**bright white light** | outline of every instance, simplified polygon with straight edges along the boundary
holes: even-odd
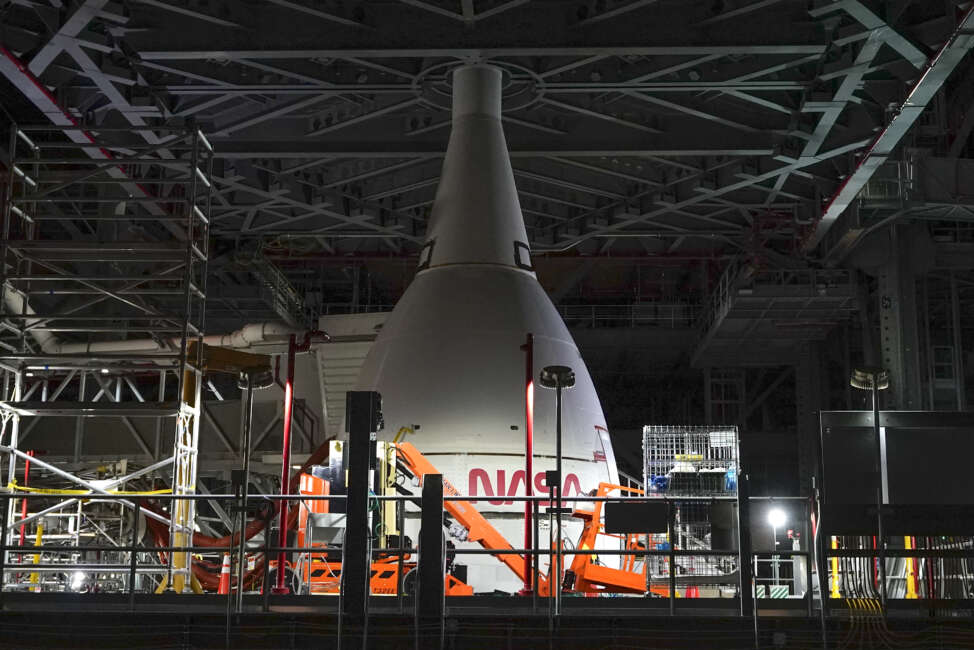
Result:
[[[779,528],[783,526],[786,521],[786,516],[784,511],[778,508],[773,508],[768,513],[768,521],[769,525],[775,528]]]
[[[71,588],[75,590],[79,590],[83,586],[86,576],[83,572],[78,571],[72,574]]]
[[[110,370],[106,368],[102,368],[100,372],[102,373],[100,374],[109,374]]]

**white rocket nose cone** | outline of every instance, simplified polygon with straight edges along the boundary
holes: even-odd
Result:
[[[531,272],[530,251],[501,122],[502,72],[496,67],[477,65],[458,68],[453,73],[454,98],[453,107],[453,126],[428,230],[426,242],[420,258],[420,270],[454,264],[495,264]]]
[[[528,482],[537,494],[544,493],[544,471],[555,467],[554,390],[534,390],[534,477],[525,477],[525,356],[521,348],[529,332],[534,335],[534,369],[560,364],[574,369],[577,384],[564,397],[563,424],[564,493],[567,497],[595,489],[601,481],[616,482],[618,477],[598,395],[568,329],[531,269],[526,233],[501,123],[502,74],[490,66],[465,66],[454,71],[454,121],[425,246],[420,259],[420,271],[385,322],[362,367],[356,389],[381,392],[385,427],[380,439],[401,438],[414,444],[462,495],[490,497],[476,505],[510,541],[523,534],[523,505],[509,499],[525,495]],[[471,582],[477,591],[514,590],[520,586],[506,567],[490,556],[464,556]]]

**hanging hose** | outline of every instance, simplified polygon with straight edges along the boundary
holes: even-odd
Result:
[[[88,489],[51,489],[23,486],[17,484],[16,480],[11,480],[7,486],[8,490],[36,494],[53,495],[91,496],[96,498],[99,493]],[[107,492],[114,495],[141,496],[147,496],[172,493],[171,487],[157,490],[145,491],[109,490]]]
[[[191,563],[193,575],[204,589],[215,590],[219,587],[219,572],[220,565],[197,558],[193,558]],[[291,476],[287,490],[288,494],[294,494],[299,487],[301,474],[305,473],[311,466],[319,464],[328,456],[332,439],[330,438],[319,446]],[[218,538],[196,533],[193,537],[193,546],[224,549],[236,547],[240,541],[240,532]],[[169,528],[163,523],[147,517],[146,521],[157,547],[164,547],[169,545]],[[243,532],[245,540],[249,540],[265,529],[265,519],[257,518],[246,524]],[[252,585],[257,578],[262,576],[265,558],[261,557],[257,561],[253,569],[246,572],[243,586]],[[142,500],[141,507],[159,514],[165,514],[161,507],[152,501]],[[287,528],[293,528],[297,521],[299,508],[291,508],[288,515]],[[275,503],[275,512],[279,512],[284,500]],[[160,555],[167,561],[166,554],[162,551]]]

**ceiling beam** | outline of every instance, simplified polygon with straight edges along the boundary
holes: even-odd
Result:
[[[228,178],[215,176],[211,178],[216,185],[275,201],[282,206],[304,210],[334,219],[336,224],[311,231],[317,233],[326,231],[341,225],[350,225],[365,229],[361,236],[391,236],[409,240],[417,243],[422,242],[420,238],[405,234],[371,221],[368,217],[347,215],[328,209],[322,205],[314,204],[291,197],[286,194],[263,189],[240,182],[242,179],[238,177]]]
[[[445,156],[445,143],[319,141],[309,140],[242,140],[222,138],[212,138],[217,158],[230,159],[274,158],[287,159],[328,158],[394,158],[437,159]],[[714,148],[702,147],[654,146],[629,139],[623,147],[623,142],[573,142],[567,138],[542,143],[549,146],[511,144],[511,158],[561,157],[584,158],[619,157],[726,157],[771,156],[777,152],[774,143],[767,138],[752,136],[747,139],[752,143],[748,146],[733,147],[725,142]]]
[[[802,245],[805,251],[816,247],[838,218],[853,202],[875,173],[888,159],[950,75],[974,45],[974,8],[971,8],[960,22],[954,32],[937,54],[933,57],[907,97],[895,113],[889,123],[874,140],[854,171],[831,199],[812,232]]]
[[[85,29],[92,19],[102,11],[109,0],[88,0],[81,4],[42,48],[34,55],[29,64],[29,71],[36,76],[41,75],[62,51],[67,43],[73,42],[74,38]]]
[[[364,58],[435,58],[465,59],[471,57],[552,56],[673,56],[714,55],[783,55],[822,54],[828,47],[824,44],[736,45],[719,45],[709,44],[674,46],[609,45],[596,46],[506,47],[471,48],[407,48],[256,50],[161,50],[140,52],[140,58],[147,61],[176,60],[302,59],[359,57]]]
[[[246,29],[243,25],[202,12],[197,11],[176,5],[170,1],[156,0],[132,0],[133,2],[152,6],[161,10],[175,13],[181,15],[186,16],[223,27]]]
[[[734,183],[724,184],[706,191],[701,191],[695,196],[642,213],[601,228],[591,230],[562,244],[555,250],[568,250],[593,237],[616,235],[625,228],[636,224],[650,222],[673,211],[720,197],[735,191],[748,188],[765,181],[774,179],[783,174],[861,149],[867,145],[867,141],[857,141],[823,153],[814,157],[805,157],[771,171]]]
[[[4,47],[0,45],[0,73],[24,94],[50,122],[59,127],[63,127],[64,134],[73,142],[89,146],[82,147],[82,151],[92,159],[112,160],[111,153],[97,145],[93,137],[78,125],[77,121],[58,104],[55,99],[22,62]],[[151,196],[137,182],[131,181],[121,167],[116,165],[108,165],[105,173],[121,182],[122,186],[135,197],[158,200],[158,203],[149,202],[145,204],[147,210],[156,216],[165,216],[165,212],[159,204],[166,203],[164,199]],[[167,220],[164,224],[173,225]]]
[[[626,4],[612,8],[585,19],[576,24],[575,27],[581,27],[605,20],[618,17],[629,12],[648,6],[657,2],[659,0],[633,0]]]
[[[287,0],[267,0],[271,3],[294,11],[313,16],[328,21],[347,26],[359,28],[370,28],[358,21],[324,11]]]

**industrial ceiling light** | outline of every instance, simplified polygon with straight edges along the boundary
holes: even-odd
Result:
[[[888,370],[882,368],[868,367],[854,369],[850,381],[850,385],[855,388],[863,390],[873,390],[874,386],[878,390],[886,390],[889,386],[889,374]]]
[[[274,385],[275,381],[273,373],[269,369],[251,372],[239,372],[237,379],[237,385],[239,389],[244,390],[250,388],[254,390],[260,390],[268,388]],[[248,386],[248,375],[250,380]]]

